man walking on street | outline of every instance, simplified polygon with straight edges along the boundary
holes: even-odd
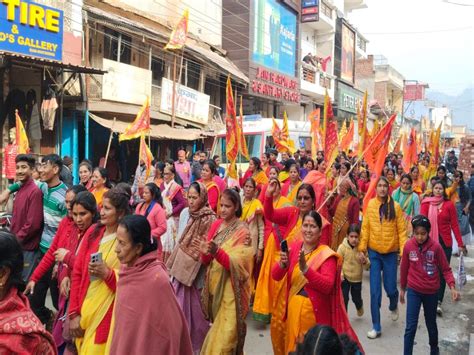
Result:
[[[187,190],[189,187],[191,182],[192,176],[190,163],[186,160],[186,152],[183,147],[178,150],[178,160],[174,163],[175,169],[177,173],[181,179],[183,183],[183,188]]]
[[[39,262],[41,255],[39,248],[43,224],[43,195],[41,191],[37,186],[32,178],[32,174],[36,163],[35,159],[32,155],[22,154],[16,155],[16,180],[22,184],[16,195],[14,200],[12,221],[10,230],[15,235],[21,246],[23,251],[24,265],[22,277],[24,282],[27,282],[34,269]]]

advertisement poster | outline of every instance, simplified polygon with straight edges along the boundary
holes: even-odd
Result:
[[[355,32],[343,23],[342,26],[342,30],[341,61],[341,78],[349,82],[354,82],[355,56]]]
[[[63,11],[29,1],[22,0],[17,2],[9,1],[0,2],[0,50],[54,60],[62,61],[63,25]]]
[[[254,32],[252,56],[253,61],[270,69],[276,70],[293,77],[295,76],[297,16],[283,5],[274,0],[254,0]]]

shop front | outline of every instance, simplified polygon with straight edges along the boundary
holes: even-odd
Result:
[[[357,108],[362,106],[363,98],[364,94],[363,92],[348,85],[338,80],[337,83],[337,92],[336,96],[337,100],[335,104],[335,114],[338,119],[338,121],[342,122],[345,120],[349,120],[352,118],[357,119]]]

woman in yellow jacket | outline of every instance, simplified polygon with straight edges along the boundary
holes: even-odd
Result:
[[[398,319],[398,299],[397,278],[398,256],[402,251],[407,238],[406,225],[401,208],[389,195],[389,181],[384,177],[380,177],[376,186],[376,197],[369,201],[367,208],[363,216],[361,238],[358,249],[360,261],[365,260],[365,253],[368,252],[370,263],[370,282],[371,312],[373,328],[367,334],[368,338],[375,339],[381,335],[380,311],[382,296],[381,282],[382,276],[385,290],[390,301],[389,308],[393,322]]]

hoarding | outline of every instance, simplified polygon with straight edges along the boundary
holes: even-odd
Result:
[[[355,32],[342,22],[341,45],[341,79],[342,79],[348,82],[354,83],[355,57]]]
[[[319,21],[319,0],[302,0],[301,5],[301,22],[304,23],[311,22],[315,22]]]
[[[425,98],[425,88],[426,84],[405,84],[404,89],[404,100],[407,101],[413,101],[424,100]]]
[[[0,50],[10,52],[53,60],[62,61],[63,28],[63,11],[29,1],[23,0],[19,1],[3,0],[0,4]]]
[[[256,0],[253,2],[254,10],[254,18],[252,60],[256,63],[288,75],[295,77],[296,49],[297,19],[297,15],[275,0]]]

